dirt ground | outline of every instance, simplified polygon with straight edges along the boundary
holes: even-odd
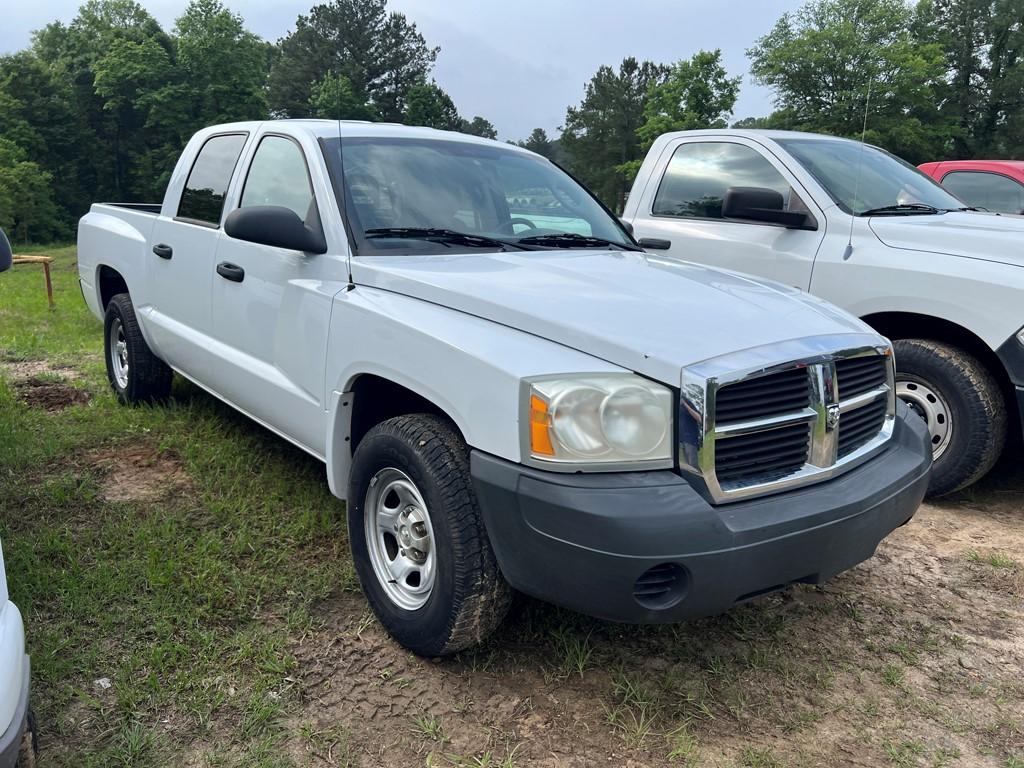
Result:
[[[669,628],[626,627],[588,620],[527,601],[488,647],[452,660],[424,661],[402,651],[379,628],[357,595],[324,604],[326,627],[300,641],[299,664],[306,702],[301,721],[323,738],[297,742],[297,759],[306,754],[311,765],[406,765],[629,766],[682,765],[805,766],[953,765],[1019,768],[1024,762],[1024,475],[1008,461],[975,491],[922,507],[912,522],[885,541],[874,558],[821,588],[803,587],[761,599],[721,617]]]

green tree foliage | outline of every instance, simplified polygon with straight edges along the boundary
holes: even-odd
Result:
[[[554,143],[548,136],[547,132],[542,128],[535,128],[526,140],[517,142],[518,146],[520,146],[550,159],[554,159],[554,152],[555,148]]]
[[[269,98],[272,111],[276,114],[289,117],[305,117],[311,114],[311,88],[330,71],[346,77],[358,102],[372,104],[378,119],[397,122],[402,120],[409,91],[426,81],[439,49],[429,47],[413,23],[408,22],[403,14],[386,11],[386,0],[334,0],[329,3],[314,6],[309,14],[298,16],[295,30],[282,40],[269,77]]]
[[[406,108],[402,122],[408,125],[431,127],[446,130],[456,131],[461,129],[464,121],[460,117],[452,99],[435,83],[422,82],[409,89],[406,99]]]
[[[676,62],[663,82],[657,83],[652,89],[644,109],[644,124],[636,131],[646,150],[660,134],[672,131],[725,127],[738,97],[741,77],[729,77],[721,62],[721,50],[711,52],[701,50],[690,59]]]
[[[752,73],[759,82],[773,87],[785,120],[795,129],[860,137],[870,85],[870,99],[867,115],[867,138],[916,163],[940,155],[955,132],[953,121],[940,112],[938,102],[946,72],[942,45],[915,38],[915,12],[902,0],[813,0],[796,13],[783,15],[771,31],[748,50]]]
[[[344,120],[371,120],[374,115],[373,107],[360,99],[346,76],[332,72],[328,72],[311,86],[310,105],[310,117]]]
[[[0,138],[0,226],[10,233],[12,240],[26,242],[30,240],[53,240],[67,235],[67,231],[60,222],[57,207],[53,199],[51,174],[44,170],[36,163],[28,160],[25,151],[8,139]]]
[[[663,82],[669,71],[667,67],[647,61],[641,63],[631,57],[623,60],[617,72],[609,66],[601,66],[586,87],[585,96],[580,105],[568,109],[561,139],[562,148],[568,153],[570,169],[612,209],[620,209],[628,192],[629,180],[623,169],[629,162],[642,158],[642,149],[636,132],[642,123],[648,96],[653,87]]]
[[[942,93],[942,114],[956,126],[951,155],[955,158],[986,156],[1020,157],[1024,149],[1024,0],[923,0],[918,7],[917,32],[922,42],[939,44],[944,51],[948,79]]]
[[[493,139],[497,139],[497,131],[491,122],[480,116],[476,116],[471,120],[461,120],[459,131],[471,135],[479,136],[484,138]]]

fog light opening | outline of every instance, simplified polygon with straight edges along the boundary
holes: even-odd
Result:
[[[688,588],[689,578],[686,569],[676,563],[663,563],[652,567],[643,573],[635,582],[633,593],[635,600],[644,607],[653,610],[663,610],[678,604],[685,596]]]

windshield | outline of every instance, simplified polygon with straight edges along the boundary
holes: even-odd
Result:
[[[503,147],[456,141],[371,137],[324,139],[323,143],[335,184],[342,183],[340,193],[360,254],[418,254],[473,250],[499,250],[601,247],[638,248],[618,221],[584,188],[549,161]]]
[[[849,213],[862,216],[865,212],[896,206],[919,206],[918,212],[928,212],[925,206],[941,211],[962,209],[964,204],[923,173],[904,161],[876,147],[847,140],[791,139],[779,139],[778,143],[799,161],[816,179],[839,206]]]

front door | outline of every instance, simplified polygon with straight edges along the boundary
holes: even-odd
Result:
[[[344,245],[329,242],[328,254],[317,255],[240,241],[226,235],[221,239],[211,271],[213,281],[211,315],[214,336],[221,347],[223,363],[216,374],[215,390],[238,407],[316,455],[325,455],[325,358],[333,297],[348,284]],[[274,205],[291,209],[310,227],[321,228],[320,212],[310,174],[311,166],[320,177],[320,189],[328,188],[321,164],[306,162],[318,149],[312,142],[307,148],[291,137],[270,133],[259,138],[250,154],[238,194],[238,207]]]
[[[804,290],[809,288],[813,262],[824,233],[824,218],[819,210],[808,205],[795,187],[796,183],[779,163],[759,145],[742,138],[695,137],[680,140],[667,146],[639,200],[630,200],[625,217],[633,224],[636,238],[661,238],[671,243],[668,255],[678,258],[773,279]],[[782,194],[786,210],[810,213],[817,221],[818,229],[814,231],[790,229],[772,224],[722,218],[722,203],[729,187],[755,187],[772,189]]]

